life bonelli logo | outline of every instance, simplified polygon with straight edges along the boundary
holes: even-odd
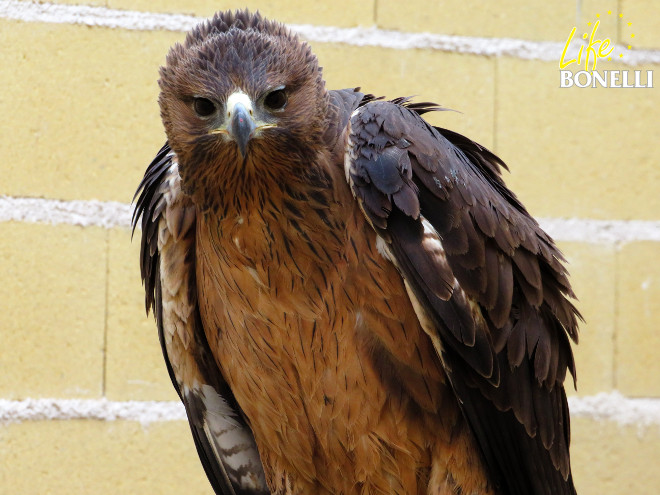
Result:
[[[596,13],[596,20],[587,22],[587,28],[582,35],[583,42],[576,38],[577,26],[572,28],[562,52],[559,62],[560,74],[560,87],[594,88],[598,87],[613,88],[653,88],[653,70],[628,70],[618,69],[614,70],[598,68],[599,60],[610,61],[614,60],[625,61],[624,52],[633,49],[632,44],[635,38],[631,22],[625,22],[621,13],[618,20],[621,26],[620,32],[622,40],[626,40],[628,44],[615,45],[610,38],[599,39],[599,30],[601,23],[601,15]],[[611,9],[606,15],[612,16]],[[579,68],[584,69],[575,71]]]

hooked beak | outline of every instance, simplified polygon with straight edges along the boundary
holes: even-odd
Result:
[[[229,134],[237,143],[241,157],[245,157],[245,154],[248,142],[253,132],[256,128],[256,123],[243,103],[237,102],[231,110],[231,117],[227,129]]]
[[[253,115],[253,110],[252,103],[249,97],[241,91],[237,91],[230,96],[227,101],[227,117],[228,119],[222,127],[210,131],[210,134],[225,134],[237,144],[241,158],[245,157],[249,141],[253,137],[261,130],[267,128],[276,127],[276,124],[265,123],[256,121]]]

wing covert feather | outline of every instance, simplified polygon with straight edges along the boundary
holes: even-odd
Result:
[[[433,340],[462,409],[480,447],[491,478],[504,494],[574,494],[569,458],[570,435],[568,410],[563,383],[567,369],[576,376],[569,337],[577,342],[577,320],[581,317],[569,300],[573,297],[561,253],[504,183],[500,173],[504,164],[492,153],[464,136],[429,125],[419,114],[438,108],[430,103],[412,105],[405,99],[366,102],[352,115],[347,131],[345,162],[347,180],[364,214],[382,239],[401,274],[415,307],[424,310],[420,321]]]
[[[197,302],[197,290],[195,278],[195,207],[187,196],[181,192],[176,157],[166,143],[148,168],[136,194],[138,198],[133,218],[133,229],[141,222],[142,232],[140,260],[147,312],[152,309],[156,319],[161,346],[171,380],[185,407],[197,451],[208,478],[217,495],[263,495],[269,493],[260,459],[252,433],[245,421],[229,387],[223,378],[212,356],[202,325]]]

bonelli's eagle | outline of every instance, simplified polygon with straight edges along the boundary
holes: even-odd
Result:
[[[160,73],[160,109],[168,140],[147,170],[139,188],[134,224],[142,223],[141,265],[148,309],[153,308],[169,375],[186,409],[197,450],[216,494],[323,494],[490,495],[575,494],[569,459],[569,416],[563,384],[568,370],[575,375],[570,339],[577,340],[577,312],[560,251],[503,182],[501,160],[465,136],[428,124],[421,115],[440,108],[401,97],[389,101],[352,89],[327,91],[318,62],[308,46],[281,24],[245,11],[220,13],[195,28],[171,50]]]

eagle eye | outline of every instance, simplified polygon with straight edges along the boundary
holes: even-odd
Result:
[[[280,110],[284,108],[287,102],[287,94],[283,86],[274,90],[267,95],[264,100],[264,104],[268,109],[273,110]]]
[[[196,97],[193,102],[193,106],[194,110],[198,116],[204,118],[209,117],[214,114],[217,110],[216,106],[210,99],[200,97]]]

